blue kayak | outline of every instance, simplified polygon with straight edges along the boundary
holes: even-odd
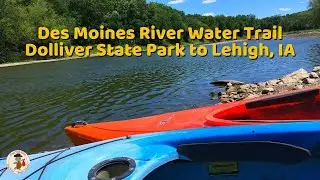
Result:
[[[40,154],[30,155],[30,166],[24,173],[15,174],[6,168],[6,159],[0,159],[0,179],[9,180],[21,179],[66,180],[118,180],[122,179],[147,180],[179,179],[188,180],[200,179],[209,180],[233,180],[237,179],[246,180],[296,180],[313,179],[318,180],[320,176],[320,122],[299,122],[295,123],[275,124],[192,129],[133,136],[104,141]]]

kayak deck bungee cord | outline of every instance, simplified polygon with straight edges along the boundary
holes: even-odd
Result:
[[[296,122],[294,123],[267,124],[191,129],[132,136],[109,141],[98,142],[70,148],[59,151],[42,153],[29,156],[31,160],[28,170],[18,175],[8,170],[2,172],[1,179],[20,180],[25,179],[36,180],[65,180],[69,179],[86,180],[138,180],[185,179],[224,180],[279,179],[302,180],[300,179],[317,180],[320,175],[319,167],[320,163],[320,122]],[[5,168],[5,160],[0,160],[0,169]]]
[[[25,177],[22,179],[25,180],[29,178],[33,175],[41,170],[41,174],[39,175],[38,179],[41,179],[42,174],[43,174],[46,167],[55,162],[68,157],[84,151],[86,151],[96,147],[100,146],[117,141],[129,138],[131,137],[122,137],[124,138],[120,138],[107,141],[84,148],[79,149],[79,150],[74,149],[72,150],[77,150],[62,157],[58,158],[61,155],[65,152],[69,150],[71,150],[71,148],[66,148],[64,149],[51,152],[47,152],[36,155],[34,155],[36,156],[29,161],[31,162],[42,158],[49,157],[53,157],[48,161],[42,166]],[[0,169],[0,178],[1,180],[1,176],[6,172],[8,168],[7,167],[3,167],[5,168]],[[6,160],[5,158],[1,158],[1,161],[5,161]]]

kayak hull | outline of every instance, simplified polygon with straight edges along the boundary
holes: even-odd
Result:
[[[92,179],[93,168],[102,163],[109,162],[115,162],[120,159],[127,159],[133,162],[132,166],[119,175],[125,174],[123,179],[138,180],[144,179],[148,180],[169,179],[213,179],[226,180],[241,179],[245,180],[264,179],[282,179],[299,180],[304,179],[317,180],[320,175],[318,168],[320,164],[320,122],[300,122],[296,123],[290,123],[224,127],[192,129],[133,136],[98,142],[75,147],[68,149],[38,154],[29,156],[31,161],[30,166],[24,173],[17,175],[8,170],[1,172],[0,179],[28,179],[61,180],[74,179],[83,180]],[[5,158],[0,163],[0,170],[5,168]],[[112,170],[108,169],[109,175],[112,175]]]
[[[69,128],[71,129],[66,128],[65,130],[68,136],[71,140],[74,145],[81,145],[96,142],[104,140],[117,138],[120,137],[133,135],[138,134],[138,133],[127,131],[115,131],[103,129],[93,128],[89,126],[90,127],[76,129],[74,128]]]
[[[181,129],[198,128],[203,127],[206,120],[205,116],[211,112],[217,107],[215,106],[210,106],[188,110],[157,115],[127,120],[116,121],[112,122],[107,122],[84,125],[83,124],[71,126],[66,126],[65,131],[69,138],[73,143],[75,145],[79,145],[110,139],[138,134],[141,134],[157,132],[177,130]]]
[[[220,104],[199,108],[163,114],[146,117],[127,120],[89,124],[76,124],[66,127],[65,131],[68,136],[75,145],[80,145],[109,139],[132,135],[175,130],[195,128],[225,126],[256,124],[277,123],[300,121],[308,121],[320,119],[320,96],[319,87],[312,87],[303,90],[281,93],[277,95],[268,96],[225,104]]]

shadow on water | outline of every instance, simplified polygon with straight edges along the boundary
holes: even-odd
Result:
[[[229,58],[212,56],[192,58],[188,56],[183,58],[171,57],[162,58],[157,56],[150,57],[112,58],[93,58],[85,60],[67,61],[6,68],[0,69],[0,154],[5,157],[9,152],[15,149],[22,149],[30,153],[61,148],[72,145],[64,133],[63,128],[69,123],[80,120],[91,122],[98,122],[133,118],[203,106],[218,103],[216,99],[212,101],[209,96],[210,92],[219,92],[221,88],[210,85],[211,80],[222,79],[234,79],[247,82],[256,82],[276,78],[303,67],[308,70],[320,63],[320,39],[298,39],[290,38],[281,43],[294,43],[297,56],[293,58],[275,58],[271,60],[262,58],[252,62],[246,58],[235,57]],[[267,44],[276,52],[278,42],[268,40]],[[254,44],[258,42],[250,42]]]

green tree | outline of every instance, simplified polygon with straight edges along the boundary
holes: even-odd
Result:
[[[314,22],[317,27],[320,27],[320,0],[311,0],[310,3],[311,10]]]
[[[54,28],[59,29],[70,27],[72,26],[72,19],[66,19],[57,15],[51,6],[46,1],[40,0],[33,0],[26,3],[28,1],[10,0],[6,0],[2,8],[0,18],[0,27],[1,33],[0,37],[5,47],[0,49],[0,58],[2,62],[11,61],[21,60],[24,56],[25,44],[29,42],[35,43],[39,45],[48,43],[50,41],[39,41],[37,37],[37,31],[38,27],[42,26],[46,26],[50,28]]]
[[[209,16],[204,16],[197,14],[191,15],[159,3],[147,3],[146,0],[0,0],[0,63],[11,61],[26,59],[24,56],[25,44],[31,42],[37,45],[46,45],[51,42],[56,42],[61,40],[37,40],[37,29],[41,26],[58,29],[66,28],[70,30],[71,37],[75,26],[98,29],[102,24],[107,29],[134,29],[137,38],[133,40],[86,40],[82,39],[65,41],[63,42],[67,44],[80,45],[103,43],[109,43],[115,45],[120,45],[126,43],[140,45],[145,45],[148,43],[154,43],[160,45],[167,45],[182,41],[180,40],[159,39],[151,40],[139,40],[139,27],[155,25],[157,29],[187,29],[187,27],[191,27],[195,29],[203,28],[238,29],[243,30],[244,26],[253,26],[257,28],[272,28],[273,25],[282,25],[285,31],[292,31],[310,29],[319,27],[320,23],[320,0],[310,0],[310,10],[283,16],[280,15],[259,19],[252,15],[224,16],[225,15]],[[187,30],[185,31],[182,42],[190,42]],[[240,36],[245,34],[241,31]]]

